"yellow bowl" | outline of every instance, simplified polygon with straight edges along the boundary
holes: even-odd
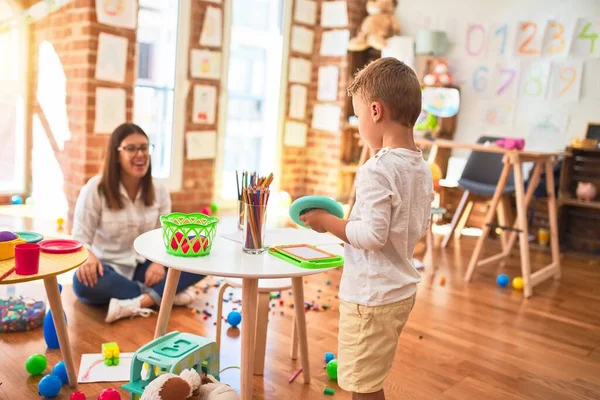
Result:
[[[26,243],[26,241],[22,239],[18,234],[17,238],[10,241],[0,242],[0,260],[4,260],[14,258],[15,254],[15,245]]]

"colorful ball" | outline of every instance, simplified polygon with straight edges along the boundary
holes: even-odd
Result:
[[[120,395],[115,389],[110,388],[102,391],[99,395],[97,399],[98,400],[121,400],[121,396]]]
[[[325,355],[325,362],[326,364],[335,359],[335,357],[334,353],[330,352],[326,352]]]
[[[508,285],[509,281],[509,277],[505,274],[501,274],[496,277],[496,282],[500,287],[504,287]]]
[[[86,397],[84,393],[79,391],[72,393],[69,399],[72,400],[86,400]]]
[[[517,290],[522,290],[523,288],[523,279],[520,277],[515,277],[512,282],[513,288]]]
[[[15,205],[19,205],[23,204],[23,200],[22,196],[18,195],[13,195],[11,198],[11,203]]]
[[[338,363],[338,359],[333,359],[327,363],[326,370],[326,372],[330,379],[335,380],[337,380]]]
[[[52,370],[52,375],[56,376],[57,377],[61,380],[63,384],[68,383],[68,377],[65,365],[63,361],[60,361],[60,362],[56,364]]]
[[[47,357],[42,354],[35,354],[26,359],[25,367],[28,373],[32,375],[40,375],[46,369],[47,363]]]
[[[39,381],[38,388],[38,393],[43,396],[49,398],[56,397],[60,391],[62,387],[62,383],[60,379],[53,375],[46,375]]]
[[[237,327],[241,322],[242,318],[241,314],[237,311],[232,311],[228,314],[227,318],[227,322],[233,327]]]

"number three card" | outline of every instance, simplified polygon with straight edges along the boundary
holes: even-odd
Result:
[[[568,60],[558,63],[553,63],[551,76],[551,99],[560,101],[561,102],[577,102],[580,96],[583,67],[583,62],[579,61]]]
[[[548,22],[546,35],[544,36],[543,53],[544,56],[554,57],[561,56],[568,56],[573,37],[575,25],[574,22],[570,23],[565,21],[552,20]]]

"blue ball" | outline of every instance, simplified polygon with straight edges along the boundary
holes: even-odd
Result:
[[[330,352],[326,352],[325,355],[325,362],[326,364],[330,362],[331,360],[335,359],[335,357],[334,353]]]
[[[11,203],[15,205],[18,205],[23,204],[23,198],[19,195],[13,195],[11,198]]]
[[[53,375],[45,375],[40,381],[38,385],[38,391],[40,395],[49,398],[56,397],[60,391],[62,386],[61,380],[57,377]]]
[[[505,274],[502,274],[498,275],[496,280],[497,284],[501,287],[503,287],[507,286],[510,280],[508,276]]]
[[[63,384],[68,382],[68,377],[65,365],[63,361],[60,361],[60,362],[56,364],[52,370],[52,375],[56,376],[57,377],[61,380]]]
[[[227,322],[233,327],[238,327],[236,326],[240,324],[242,318],[241,313],[240,313],[237,311],[232,311],[228,314],[227,318]]]

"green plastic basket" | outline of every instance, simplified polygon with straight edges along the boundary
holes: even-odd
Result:
[[[197,257],[209,255],[216,233],[217,225],[219,221],[218,218],[199,213],[186,214],[177,212],[166,215],[160,217],[163,241],[168,254],[185,257]]]

